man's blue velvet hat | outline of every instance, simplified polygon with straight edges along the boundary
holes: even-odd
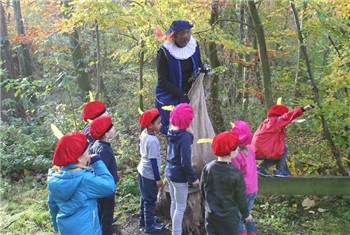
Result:
[[[168,35],[173,32],[175,32],[175,33],[185,29],[189,29],[193,27],[193,24],[192,24],[185,20],[175,20],[177,21],[173,21],[170,27],[166,33],[166,35]]]

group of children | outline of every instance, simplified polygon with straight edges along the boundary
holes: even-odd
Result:
[[[170,215],[172,222],[172,235],[183,235],[182,222],[187,203],[188,186],[200,187],[201,196],[204,201],[205,215],[205,227],[207,234],[227,234],[252,235],[256,234],[256,229],[251,213],[252,208],[258,192],[258,175],[270,176],[266,169],[276,163],[275,176],[284,177],[290,176],[288,172],[284,170],[287,148],[285,144],[285,127],[305,111],[314,108],[310,105],[289,111],[285,105],[275,105],[269,109],[267,118],[253,135],[247,123],[240,120],[235,122],[231,130],[220,133],[214,137],[212,144],[212,151],[218,158],[206,164],[203,169],[200,181],[194,172],[191,161],[191,147],[193,143],[193,136],[187,130],[193,119],[193,110],[190,104],[180,103],[170,113],[170,124],[167,136],[167,143],[165,177],[168,183],[171,200]],[[49,194],[48,201],[51,218],[54,230],[62,234],[98,234],[112,234],[112,223],[116,220],[113,216],[115,187],[118,181],[117,168],[114,154],[108,140],[115,138],[115,129],[102,101],[95,101],[87,104],[84,108],[82,117],[85,121],[92,120],[90,124],[85,127],[84,134],[77,132],[67,134],[60,139],[55,149],[53,163],[56,167],[49,170],[48,181]],[[161,116],[158,109],[151,109],[143,112],[139,119],[140,126],[144,128],[140,137],[140,161],[137,168],[139,187],[141,196],[140,202],[139,225],[147,235],[157,233],[165,227],[163,223],[159,223],[155,214],[158,191],[164,184],[161,178],[161,170],[162,160],[160,143],[155,134],[162,128]],[[264,159],[257,169],[255,159]]]
[[[48,178],[47,182],[49,191],[48,200],[50,215],[54,230],[60,234],[80,234],[113,235],[112,224],[118,219],[113,216],[115,203],[115,191],[119,178],[117,172],[117,166],[115,156],[109,141],[115,137],[115,128],[103,102],[98,100],[90,102],[84,106],[82,114],[83,120],[90,123],[84,127],[83,132],[74,132],[66,134],[59,140],[54,152],[53,163],[55,167],[49,170]]]

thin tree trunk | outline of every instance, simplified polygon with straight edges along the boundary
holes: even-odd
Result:
[[[83,97],[87,98],[88,96],[88,92],[91,91],[91,80],[86,70],[87,66],[83,61],[83,54],[80,46],[79,33],[78,29],[74,28],[72,33],[71,33],[69,38],[70,40],[70,48],[72,52],[72,59],[75,70],[75,73],[77,77],[77,82],[79,87],[83,92]],[[62,2],[68,10],[72,6],[68,5],[71,0],[62,0]],[[64,12],[64,17],[66,18],[70,18],[70,13],[66,12]]]
[[[300,28],[298,13],[295,7],[294,2],[295,1],[291,0],[291,6],[294,16],[296,24],[298,34],[298,38],[300,42],[301,48],[301,50],[304,56],[307,68],[307,70],[309,74],[313,92],[314,94],[315,100],[318,106],[322,109],[321,102],[316,84],[315,79],[307,51]],[[339,168],[340,173],[345,176],[347,172],[343,164],[341,159],[341,155],[339,151],[335,145],[333,141],[332,136],[328,128],[328,125],[326,120],[324,116],[321,111],[320,116],[324,134],[326,139],[327,140],[334,158],[335,158],[336,161]]]
[[[7,26],[5,17],[5,13],[2,1],[0,1],[0,37],[2,40],[0,41],[1,53],[1,59],[3,62],[1,65],[1,69],[5,72],[0,74],[0,82],[2,83],[6,78],[9,79],[17,78],[18,74],[15,68],[15,62],[13,58],[8,37]],[[5,99],[17,100],[14,96],[14,89],[7,90],[1,86],[0,104],[1,108],[0,110],[2,115],[1,116],[1,121],[6,122],[8,117],[4,111],[6,111],[10,108],[2,104]],[[22,106],[15,108],[18,110],[23,110]],[[15,102],[18,104],[18,101]]]
[[[99,23],[95,22],[95,26],[96,42],[96,49],[97,53],[96,58],[97,56],[96,70],[95,74],[97,81],[97,96],[95,97],[99,98],[99,95],[104,94],[102,95],[106,96],[106,91],[103,77],[101,76],[102,66],[101,48],[100,43],[100,34],[98,24]]]
[[[293,93],[292,91],[293,98],[296,98],[297,94],[298,79],[299,77],[300,72],[300,68],[301,52],[300,41],[298,41],[298,48],[297,57],[298,59],[297,64],[297,68],[295,76],[293,88]],[[301,18],[300,21],[300,29],[301,31],[303,20],[303,18]],[[303,4],[304,11],[306,9],[307,5],[307,4],[305,1]]]
[[[33,73],[32,72],[33,69],[32,64],[32,60],[29,51],[29,47],[28,45],[24,43],[20,43],[20,45],[17,50],[20,66],[21,74],[22,78],[25,78],[32,77]],[[13,4],[15,16],[16,25],[18,34],[25,35],[25,29],[24,31],[23,21],[21,13],[21,8],[20,1],[18,0],[13,0]]]
[[[266,109],[268,110],[274,103],[273,104],[271,85],[271,75],[270,68],[267,51],[263,27],[254,1],[248,0],[247,0],[249,9],[251,15],[257,38],[261,65],[262,67],[262,71],[264,87],[264,94]]]
[[[249,68],[245,66],[243,72],[243,101],[242,106],[244,111],[248,109],[249,101],[249,89],[251,77],[253,66]],[[252,46],[253,43],[254,45],[254,36],[251,27],[246,27],[246,34],[245,32],[246,38],[245,42],[246,40],[245,46]],[[247,6],[245,6],[245,10],[246,14],[245,19],[247,25],[251,25],[251,18],[249,14],[247,14]],[[245,60],[246,62],[250,61],[251,63],[252,59],[252,55],[246,53],[245,56]]]
[[[142,110],[144,110],[142,90],[143,90],[143,77],[144,59],[144,42],[145,41],[141,40],[140,48],[140,52],[139,65],[140,65],[139,70],[139,79],[140,79],[139,84],[140,88],[139,86],[140,93],[139,98],[139,108]]]
[[[211,78],[210,89],[209,87],[210,94],[209,103],[210,103],[209,107],[209,111],[215,132],[217,132],[224,127],[224,123],[223,118],[221,112],[219,98],[219,77],[217,74],[213,74]],[[220,66],[220,63],[218,57],[217,50],[215,42],[210,42],[209,45],[209,57],[210,63],[212,68],[216,68]],[[212,26],[218,19],[218,10],[219,2],[216,0],[217,1],[212,1],[212,7],[210,23]]]

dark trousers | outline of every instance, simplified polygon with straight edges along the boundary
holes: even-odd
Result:
[[[154,213],[156,205],[158,190],[155,180],[148,179],[138,174],[138,178],[140,193],[141,193],[140,204],[140,223],[141,225],[143,221],[144,222],[150,226],[153,224],[154,220]]]
[[[220,217],[211,213],[206,212],[205,215],[205,226],[207,234],[208,235],[238,235],[239,231],[239,217],[237,212],[236,215],[235,215],[224,217]]]
[[[102,232],[103,235],[111,235],[113,234],[112,230],[112,226],[114,210],[115,203],[114,194],[112,196],[98,199],[99,216]]]
[[[166,135],[167,134],[170,122],[169,120],[170,118],[170,111],[162,109],[163,105],[157,101],[155,101],[155,107],[159,110],[161,117],[161,121],[162,125],[160,131],[161,133]],[[165,106],[167,106],[166,104]]]

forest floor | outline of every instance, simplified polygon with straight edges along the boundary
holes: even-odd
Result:
[[[138,222],[138,215],[137,213],[135,214],[130,214],[127,219],[126,221],[122,222],[118,221],[113,225],[113,229],[114,235],[137,235],[146,234],[145,232],[139,229]],[[261,226],[259,230],[259,235],[277,235],[286,234],[273,230],[272,228],[268,228],[264,226]],[[160,220],[166,225],[164,229],[158,233],[156,234],[161,235],[171,235],[171,221],[165,220]],[[204,228],[203,229],[203,233],[202,231],[201,235],[205,235]],[[190,233],[187,235],[191,235]],[[257,227],[259,227],[258,224]]]

